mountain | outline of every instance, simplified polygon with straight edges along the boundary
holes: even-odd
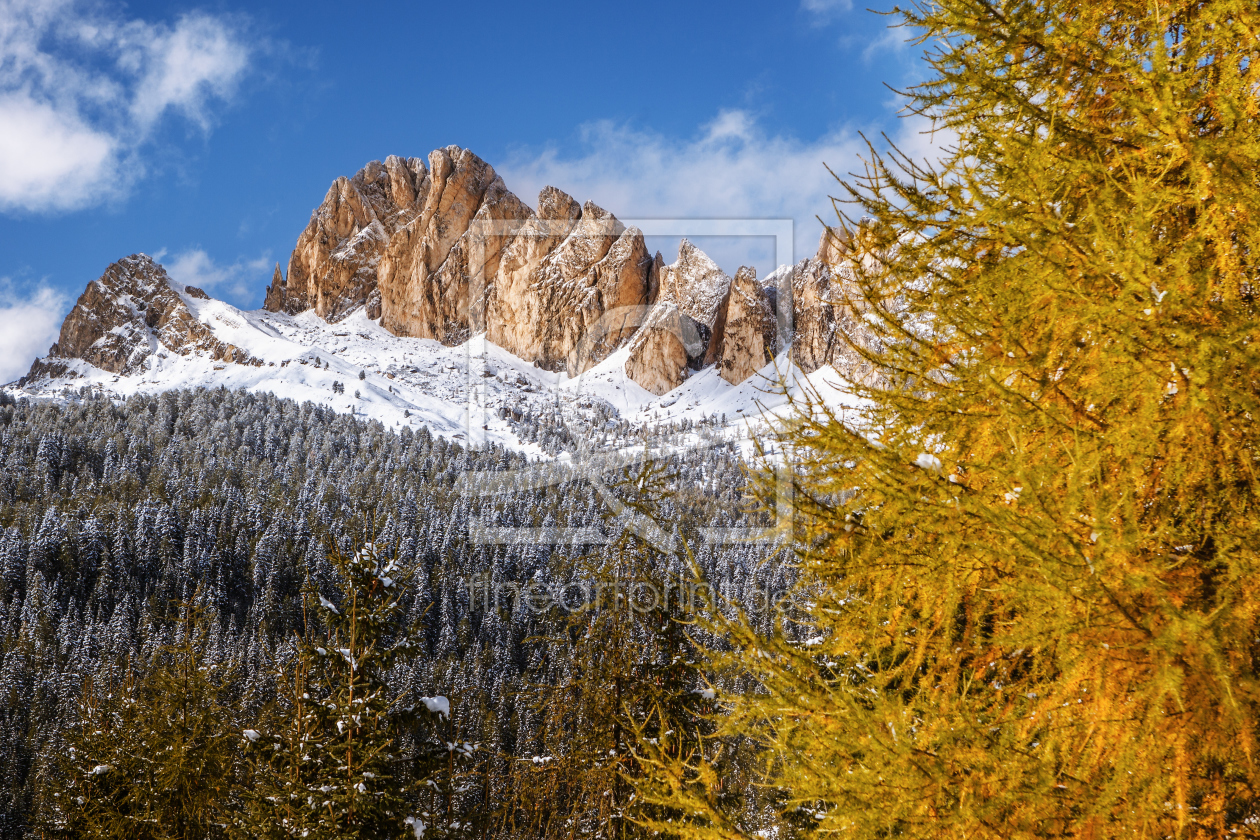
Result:
[[[51,347],[48,358],[36,361],[28,378],[56,378],[74,374],[70,362],[80,360],[103,371],[120,375],[135,375],[145,364],[149,355],[159,347],[184,355],[195,353],[213,360],[258,366],[261,362],[239,348],[218,340],[207,326],[196,318],[172,285],[164,269],[145,255],[132,255],[110,266],[100,279],[89,285],[62,325],[58,342]],[[199,289],[185,287],[187,297],[208,300],[209,296]]]
[[[65,397],[89,391],[117,396],[187,387],[220,385],[308,400],[398,426],[426,425],[446,437],[496,441],[523,451],[531,447],[511,425],[521,406],[569,401],[640,424],[774,411],[808,388],[832,402],[847,402],[840,379],[864,380],[870,373],[841,332],[866,342],[875,340],[845,295],[852,270],[846,241],[825,230],[818,254],[759,281],[751,268],[741,268],[733,279],[686,239],[673,264],[648,253],[642,233],[590,201],[583,204],[552,186],[543,189],[534,208],[511,193],[492,167],[468,150],[453,146],[431,152],[426,160],[392,156],[335,181],[296,242],[286,272],[278,265],[261,310],[247,313],[176,282],[146,254],[126,256],[89,285],[63,323],[59,340],[15,387],[28,395]]]
[[[369,533],[410,577],[399,589],[411,648],[389,671],[400,707],[442,698],[448,736],[427,746],[454,759],[450,744],[463,743],[460,778],[482,780],[450,791],[438,811],[460,836],[505,836],[498,814],[518,826],[512,805],[550,755],[580,755],[577,744],[608,743],[621,728],[572,735],[548,728],[538,714],[564,692],[602,708],[613,685],[625,708],[660,709],[662,651],[676,662],[700,659],[659,618],[681,608],[678,574],[687,569],[770,626],[796,575],[782,499],[767,511],[752,503],[746,459],[765,424],[808,390],[837,407],[854,403],[842,381],[871,375],[841,334],[871,342],[860,307],[849,304],[853,260],[844,241],[827,231],[817,255],[761,279],[747,266],[729,275],[686,239],[670,264],[610,212],[549,187],[528,207],[473,153],[450,146],[422,160],[392,157],[334,182],[268,287],[263,308],[246,312],[176,281],[147,254],[123,257],[86,285],[48,354],[0,396],[0,681],[10,702],[0,705],[0,838],[28,836],[64,815],[64,779],[122,772],[91,750],[66,748],[89,725],[82,705],[162,668],[164,647],[180,637],[180,602],[206,617],[204,663],[234,702],[217,723],[234,740],[263,728],[277,699],[276,662],[290,662],[294,635],[323,632],[309,596],[336,597],[340,575],[327,549],[356,546]],[[547,640],[577,638],[590,647],[608,644],[580,591],[602,598],[602,581],[663,581],[666,611],[630,609],[615,672],[586,665],[605,660]],[[671,668],[666,689],[690,702],[738,687]],[[656,505],[650,517],[621,500],[631,493]],[[660,472],[634,466],[649,450]],[[533,606],[537,591],[555,599],[545,610]],[[92,761],[68,773],[66,755]],[[686,633],[687,645],[719,642]],[[561,807],[537,795],[539,811]]]

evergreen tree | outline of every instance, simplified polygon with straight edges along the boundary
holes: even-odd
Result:
[[[170,597],[194,600],[206,610],[208,628],[197,654],[232,705],[222,718],[237,749],[243,729],[272,733],[284,729],[263,712],[292,708],[275,694],[285,681],[275,677],[277,651],[289,676],[298,651],[287,642],[303,622],[303,581],[308,575],[333,601],[343,579],[321,547],[331,542],[350,547],[377,521],[400,546],[395,561],[415,573],[401,600],[416,649],[400,656],[385,677],[398,706],[421,705],[426,694],[451,697],[451,713],[400,731],[398,772],[427,833],[483,836],[483,818],[508,797],[517,759],[540,754],[533,739],[541,718],[524,692],[533,683],[564,678],[567,670],[528,638],[561,636],[567,617],[520,611],[499,617],[472,611],[464,592],[469,577],[484,576],[507,586],[525,584],[548,567],[561,576],[581,564],[581,546],[486,545],[471,540],[473,522],[525,528],[548,522],[582,528],[596,524],[600,502],[584,482],[539,486],[523,480],[524,457],[501,448],[467,449],[420,430],[391,434],[376,423],[263,395],[200,389],[132,397],[120,405],[100,397],[62,404],[24,399],[0,407],[0,767],[0,839],[17,839],[63,820],[57,764],[77,719],[84,681],[89,678],[99,707],[122,702],[148,674],[147,662],[180,639],[164,607]],[[718,546],[700,550],[702,565],[723,570],[723,591],[744,592],[760,572],[754,564]],[[735,450],[724,446],[705,455],[704,474],[731,499],[743,480]],[[417,794],[408,761],[434,751],[442,768]],[[709,515],[722,501],[681,492],[677,505]],[[700,469],[693,454],[681,451],[669,456],[686,477]],[[324,634],[315,597],[306,597],[311,634]],[[466,493],[453,485],[469,471],[483,475]],[[62,475],[56,487],[43,478],[54,462]],[[65,441],[55,461],[50,443],[38,454],[44,439]],[[547,411],[535,432],[547,432],[557,420]],[[607,416],[600,410],[590,427],[602,434]],[[632,429],[624,421],[616,425],[625,443]]]
[[[97,686],[89,679],[80,698],[78,726],[71,730],[62,770],[65,786],[57,800],[61,813],[60,826],[71,837],[195,840],[225,836],[222,827],[233,781],[232,775],[237,748],[225,725],[232,715],[224,702],[222,684],[213,670],[203,665],[201,655],[210,629],[200,610],[192,603],[184,603],[177,642],[159,649],[140,677],[131,672],[120,684]]]
[[[332,557],[342,580],[340,605],[315,592],[322,633],[312,621],[307,636],[295,638],[297,651],[289,667],[277,673],[284,708],[269,731],[244,730],[243,738],[255,746],[254,783],[235,827],[239,836],[254,838],[377,838],[406,836],[413,821],[414,789],[432,776],[439,765],[437,751],[423,748],[404,765],[399,738],[410,728],[450,712],[448,700],[431,698],[418,709],[400,707],[385,678],[392,664],[410,649],[400,599],[402,573],[370,543],[347,558],[335,550]]]
[[[512,794],[500,816],[505,829],[538,837],[570,838],[580,836],[608,838],[647,836],[639,822],[647,816],[661,818],[667,811],[643,808],[634,795],[634,781],[644,774],[638,755],[662,753],[677,758],[700,747],[709,733],[714,694],[701,673],[698,653],[687,631],[695,609],[706,606],[694,580],[681,574],[686,546],[675,532],[673,539],[653,520],[671,494],[662,466],[647,460],[618,487],[631,498],[607,511],[608,525],[618,530],[617,540],[605,550],[589,554],[577,569],[555,569],[555,580],[576,572],[568,585],[552,589],[553,622],[562,632],[546,640],[549,662],[529,698],[540,723],[527,740],[540,751],[519,764],[511,782]]]
[[[1252,834],[1260,805],[1260,767],[1256,756],[1260,522],[1258,481],[1256,256],[1260,238],[1259,8],[1235,1],[1070,3],[1041,0],[934,0],[902,13],[930,48],[935,77],[912,92],[911,107],[957,137],[957,144],[936,167],[874,154],[866,175],[846,185],[871,221],[833,232],[848,251],[849,304],[877,329],[878,341],[852,343],[880,374],[858,391],[872,402],[860,423],[805,416],[786,436],[800,451],[805,628],[764,634],[738,622],[725,627],[740,648],[732,663],[758,678],[759,688],[733,698],[726,730],[764,740],[768,780],[785,791],[784,823],[852,837],[1217,837]],[[737,837],[745,830],[712,800],[702,763],[666,762],[658,778],[688,815],[687,836]]]

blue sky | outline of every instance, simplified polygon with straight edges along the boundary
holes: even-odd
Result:
[[[857,165],[861,132],[887,132],[912,148],[929,148],[917,125],[897,118],[899,103],[884,84],[904,85],[923,72],[917,53],[884,18],[843,0],[788,2],[476,2],[344,4],[321,0],[263,4],[0,0],[0,383],[17,377],[49,346],[74,299],[110,262],[137,251],[158,255],[174,276],[242,307],[258,307],[275,262],[286,263],[291,247],[333,179],[387,155],[424,156],[439,145],[465,145],[494,165],[515,192],[532,204],[540,187],[550,183],[626,218],[792,218],[796,224],[795,260],[814,247],[834,184],[822,164],[844,171]],[[730,272],[747,260],[764,272],[785,259],[762,242],[697,241]],[[668,262],[677,244],[659,241]]]

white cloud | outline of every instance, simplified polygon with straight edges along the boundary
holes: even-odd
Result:
[[[767,131],[751,114],[741,109],[721,112],[693,138],[681,140],[608,122],[591,123],[581,129],[579,152],[565,155],[553,149],[510,156],[505,165],[497,168],[511,189],[528,201],[545,185],[558,187],[581,201],[590,200],[625,219],[793,219],[794,251],[790,258],[794,262],[815,253],[823,229],[819,218],[831,225],[837,219],[830,197],[845,195],[825,166],[843,178],[860,169],[868,148],[854,129],[842,129],[809,141]],[[777,264],[788,262],[788,255],[775,254],[770,240],[692,237],[728,273],[742,264],[755,266],[762,277]],[[951,140],[942,131],[933,136],[920,133],[929,123],[920,117],[898,119],[893,138],[901,150],[916,160],[939,158],[943,144]],[[648,247],[660,249],[668,263],[675,258],[678,239],[653,238]],[[877,128],[866,133],[879,140]],[[861,211],[850,206],[846,210],[861,216]]]
[[[69,301],[60,293],[43,285],[33,293],[25,296],[14,293],[7,281],[0,280],[0,383],[8,383],[24,375],[36,358],[45,354],[51,344],[57,340],[62,319]]]
[[[138,154],[166,113],[177,112],[204,130],[212,123],[212,102],[229,98],[249,64],[250,49],[231,20],[195,11],[168,25],[123,18],[88,0],[0,0],[0,189],[0,211],[64,211],[84,207],[121,194],[142,171]]]
[[[800,8],[819,17],[827,17],[835,13],[848,11],[852,9],[852,0],[802,0]]]
[[[232,265],[219,265],[200,247],[178,253],[168,260],[164,259],[165,251],[159,252],[154,258],[162,262],[171,278],[184,285],[191,285],[207,291],[215,290],[220,297],[226,292],[241,301],[253,299],[270,280],[273,267],[269,253],[265,253],[254,259],[238,258]]]
[[[795,234],[793,262],[814,253],[822,228],[816,216],[831,221],[835,216],[828,196],[840,192],[824,163],[842,175],[854,169],[864,145],[854,131],[838,131],[809,142],[768,132],[746,110],[723,111],[692,139],[680,140],[607,122],[590,123],[581,130],[581,150],[568,156],[551,149],[531,155],[518,155],[497,169],[515,192],[529,200],[545,185],[557,186],[580,200],[591,200],[622,218],[715,219],[793,219]],[[696,242],[730,272],[741,262],[756,264],[761,274],[773,267],[770,243]],[[667,261],[672,261],[677,241],[649,243],[664,250]],[[786,262],[788,255],[777,255],[776,262]]]
[[[175,29],[158,35],[151,50],[150,63],[136,92],[132,110],[141,125],[151,125],[168,108],[176,108],[204,128],[208,127],[207,99],[229,97],[247,64],[248,52],[221,20],[202,14],[193,14],[180,19]]]
[[[70,206],[86,197],[103,194],[118,177],[118,143],[116,139],[87,125],[77,114],[58,109],[23,92],[0,94],[0,121],[5,127],[0,133],[0,208],[22,207],[40,209]]]

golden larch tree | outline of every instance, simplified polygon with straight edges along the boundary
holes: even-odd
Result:
[[[857,421],[809,406],[783,436],[799,455],[797,500],[805,629],[762,635],[737,622],[724,627],[740,651],[725,662],[757,677],[759,689],[727,698],[724,732],[761,738],[766,783],[786,794],[781,831],[864,837],[1255,837],[1260,811],[1256,726],[1260,718],[1260,530],[1257,246],[1260,242],[1259,7],[1253,2],[1047,2],[1043,0],[936,0],[899,12],[930,61],[932,78],[909,91],[909,108],[952,140],[934,165],[872,149],[866,170],[844,184],[865,219],[836,225],[852,268],[847,293],[878,340],[854,343],[880,374],[853,388],[870,402]],[[742,837],[755,829],[711,800],[712,771],[699,759],[661,762],[645,795],[682,806],[695,817],[656,828],[695,837]]]

